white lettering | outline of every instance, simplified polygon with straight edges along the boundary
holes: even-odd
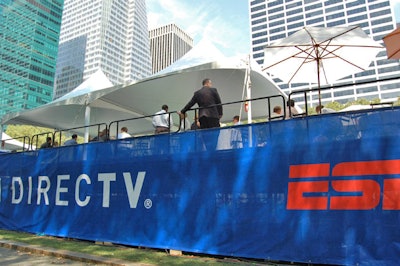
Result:
[[[99,173],[98,176],[98,181],[100,181],[104,183],[103,186],[103,198],[102,207],[108,208],[109,207],[110,199],[110,182],[112,181],[116,181],[116,173]]]
[[[30,175],[28,178],[28,202],[26,202],[30,205],[31,204],[32,194],[32,178]]]
[[[75,200],[78,205],[82,207],[87,205],[88,204],[90,200],[90,196],[86,196],[84,200],[82,202],[79,197],[80,193],[80,182],[83,180],[85,180],[87,184],[91,184],[91,181],[88,175],[84,174],[82,174],[77,178],[75,186]]]
[[[21,204],[23,201],[30,205],[36,201],[36,205],[44,204],[49,205],[50,201],[57,206],[70,206],[69,192],[71,194],[73,187],[73,178],[67,173],[62,175],[57,175],[57,184],[52,186],[51,180],[49,176],[38,176],[37,180],[31,176],[26,178],[18,177],[12,177],[10,185],[7,181],[7,187],[11,185],[11,204]],[[139,200],[144,183],[146,172],[137,172],[135,181],[131,172],[123,172],[124,183],[128,201],[131,209],[137,208]],[[92,183],[91,178],[86,174],[81,174],[76,178],[74,195],[76,204],[81,207],[87,206],[92,200],[91,189],[87,189]],[[117,192],[112,189],[117,179],[117,173],[98,173],[98,182],[104,183],[99,185],[103,185],[102,192],[102,208],[109,208],[111,203],[111,198],[115,195],[112,193],[118,193],[117,197],[121,199],[120,190]],[[2,193],[2,180],[0,177],[0,202],[2,201],[1,197]],[[118,187],[123,184],[118,183]],[[117,180],[121,182],[122,178]]]
[[[56,196],[56,200],[55,204],[59,206],[68,206],[68,201],[63,200],[59,199],[61,198],[60,195],[62,193],[68,193],[68,188],[66,187],[61,187],[61,182],[64,180],[70,180],[70,176],[68,175],[58,175],[57,178]]]
[[[41,195],[42,193],[45,201],[46,206],[47,205],[49,205],[48,192],[50,188],[50,182],[49,177],[45,176],[39,176],[38,182],[38,186],[37,193],[38,191],[37,198],[37,205],[40,205],[41,201]],[[46,185],[43,189],[42,187],[42,183],[45,182],[46,182]]]
[[[23,187],[22,178],[20,177],[13,177],[12,180],[12,188],[11,186],[12,194],[12,204],[18,204],[22,201],[23,195]],[[19,196],[20,197],[16,198],[17,192],[16,183],[18,184],[19,192]]]
[[[146,172],[138,172],[134,189],[132,183],[131,174],[128,172],[124,172],[123,174],[125,182],[126,189],[129,201],[130,207],[131,208],[136,208],[144,180]]]

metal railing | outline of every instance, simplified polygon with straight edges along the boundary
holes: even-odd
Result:
[[[71,132],[75,133],[79,131],[79,129],[83,129],[96,127],[97,128],[96,133],[97,135],[93,136],[99,138],[100,138],[100,132],[105,129],[108,133],[108,128],[106,123],[97,123],[99,124],[95,124],[84,126],[71,128],[59,130],[56,130],[54,133],[54,139],[56,139],[56,136],[59,135],[58,137],[60,145],[61,145],[62,134],[66,132]],[[88,141],[91,141],[90,137]],[[103,127],[104,127],[102,130],[101,129]]]
[[[308,98],[309,94],[320,91],[327,91],[329,90],[341,88],[354,86],[358,85],[362,85],[376,83],[388,81],[396,80],[400,79],[400,76],[395,76],[397,77],[391,77],[377,80],[373,80],[363,81],[355,83],[346,83],[338,85],[328,86],[323,86],[319,88],[306,89],[293,91],[288,95],[288,101],[292,100],[294,95],[303,94],[304,106],[305,112],[301,114],[297,115],[298,116],[308,116],[309,112],[308,111],[309,106],[308,102]],[[290,108],[289,109],[289,115],[292,116]]]
[[[152,120],[155,116],[159,116],[167,114],[168,115],[169,125],[169,132],[171,132],[171,118],[172,114],[176,114],[176,112],[166,112],[166,113],[150,115],[143,116],[139,117],[123,119],[119,120],[115,120],[111,122],[110,121],[108,128],[110,129],[110,133],[112,128],[115,124],[116,139],[118,135],[120,127],[120,123],[125,122],[145,119],[150,120]],[[149,123],[152,123],[152,121],[149,121]]]
[[[32,136],[30,144],[30,149],[33,150],[33,145],[35,142],[35,148],[38,149],[40,148],[39,143],[39,136],[46,136],[46,140],[50,136],[52,143],[51,141],[51,146],[54,146],[54,132],[46,132],[44,133],[39,133]],[[42,145],[41,143],[40,145]]]
[[[206,108],[210,108],[218,106],[225,106],[237,104],[243,104],[247,102],[253,102],[265,100],[266,102],[266,109],[265,118],[270,120],[272,112],[271,103],[272,99],[279,98],[282,105],[283,115],[276,119],[286,119],[287,112],[285,106],[286,101],[283,95],[272,95],[274,96],[269,96],[249,99],[218,104],[216,105],[212,105]],[[109,126],[110,132],[113,127],[115,127],[116,136],[118,135],[120,127],[120,123],[138,120],[143,119],[152,120],[155,116],[167,114],[171,123],[171,117],[178,114],[176,110],[171,112],[167,112],[163,114],[158,114],[150,115],[139,117],[125,119],[117,120],[110,122]],[[179,123],[177,131],[172,131],[171,124],[169,122],[169,133],[176,133],[181,131],[187,127],[186,123],[186,119],[179,118]],[[186,112],[193,112],[195,113],[194,117],[197,117],[197,113],[203,108],[198,107],[196,108],[191,108]],[[151,121],[148,122],[151,123]]]
[[[1,143],[1,148],[3,149],[9,141],[10,145],[14,145],[14,144],[10,142],[14,141],[17,141],[21,139],[22,139],[22,147],[19,147],[19,145],[16,149],[10,150],[13,152],[17,152],[22,150],[23,151],[28,151],[31,147],[30,139],[29,136],[19,136],[21,137],[17,137],[9,139],[3,139]]]
[[[96,133],[97,133],[96,137],[100,139],[100,130],[103,126],[107,133],[106,140],[110,140],[110,132],[113,127],[115,127],[116,136],[118,136],[120,124],[124,122],[145,119],[148,123],[152,123],[153,117],[165,114],[155,114],[138,117],[118,120],[111,121],[108,125],[105,123],[94,124],[80,127],[68,128],[69,129],[56,130],[53,132],[49,132],[41,133],[33,135],[29,140],[29,136],[17,137],[13,139],[24,138],[24,143],[28,144],[30,150],[40,149],[39,142],[39,137],[42,136],[51,137],[52,141],[50,145],[54,147],[56,142],[56,137],[57,137],[59,145],[61,145],[62,135],[66,132],[78,132],[82,129],[96,127],[97,129]],[[209,106],[209,107],[234,105],[237,104],[245,104],[247,101],[252,103],[260,101],[265,101],[265,121],[271,120],[272,109],[271,102],[274,98],[279,98],[278,102],[282,104],[283,115],[282,115],[281,119],[286,119],[286,114],[287,112],[285,106],[286,101],[283,95],[275,95],[269,96],[236,101],[224,103],[217,105]],[[171,122],[169,129],[169,133],[177,133],[188,127],[185,123],[186,123],[186,119],[182,119],[179,115],[179,123],[177,131],[172,131]],[[171,112],[166,112],[167,115],[168,113],[170,123],[172,120],[172,115],[178,115],[178,111],[173,111]],[[186,112],[195,112],[194,118],[201,108],[197,107],[198,108],[191,108]],[[23,149],[24,152],[29,149]],[[89,138],[89,142],[91,141]],[[34,149],[33,144],[35,147]]]

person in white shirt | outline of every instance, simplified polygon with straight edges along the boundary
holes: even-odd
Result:
[[[232,149],[233,148],[242,148],[243,146],[241,131],[240,130],[233,127],[231,130],[231,135],[230,140]],[[234,126],[239,125],[241,124],[240,120],[240,116],[237,115],[233,117],[233,121],[232,121]]]
[[[118,139],[130,138],[131,136],[128,132],[128,131],[127,127],[123,127],[122,126],[121,131],[118,135]]]
[[[275,106],[273,109],[273,113],[271,115],[270,120],[281,117],[283,117],[282,112],[282,107],[280,106]]]
[[[173,123],[172,118],[169,113],[168,115],[168,106],[164,104],[162,107],[162,110],[161,110],[154,115],[152,121],[153,126],[155,129],[155,134],[165,133],[170,132],[170,125],[174,124]]]
[[[295,107],[295,101],[292,99],[288,100],[287,102],[286,119],[287,119],[297,116],[299,114],[296,108]]]
[[[182,132],[186,131],[191,130],[191,124],[187,117],[187,113],[180,115],[180,120],[181,118],[180,124],[181,122],[180,127],[180,132]]]

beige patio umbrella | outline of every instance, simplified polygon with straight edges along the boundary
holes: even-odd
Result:
[[[265,48],[264,53],[264,63],[263,70],[276,76],[285,82],[290,83],[317,83],[319,89],[321,85],[330,84],[339,79],[354,73],[364,71],[370,64],[377,54],[383,47],[371,38],[358,26],[350,27],[305,27],[286,38],[279,40],[272,45]],[[318,93],[319,99],[319,104],[321,104],[321,96],[320,89]]]
[[[396,29],[384,37],[383,38],[384,43],[385,43],[387,55],[388,59],[400,59],[400,28],[398,28]]]

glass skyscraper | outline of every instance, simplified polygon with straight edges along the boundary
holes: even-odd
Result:
[[[383,44],[382,38],[396,28],[394,13],[389,0],[279,0],[275,1],[267,0],[249,0],[251,29],[252,55],[255,60],[263,66],[264,60],[264,48],[278,40],[286,37],[306,26],[317,26],[326,27],[359,25],[371,38]],[[360,98],[364,98],[368,100],[379,99],[383,102],[396,100],[400,95],[400,79],[395,80],[371,83],[365,82],[400,76],[400,65],[399,60],[388,60],[384,47],[366,71],[354,74],[337,81],[333,85],[364,82],[364,84],[337,88],[322,93],[323,102],[335,101],[345,103]],[[274,79],[281,88],[287,93],[302,89],[315,88],[316,84],[285,84],[276,75]],[[316,94],[307,99],[309,103],[317,104],[318,98]],[[304,101],[303,95],[295,101],[300,103]]]
[[[0,115],[15,112],[24,109],[30,109],[44,104],[52,100],[56,61],[63,4],[64,0],[0,0],[0,7]]]
[[[74,89],[98,70],[101,69],[113,84],[127,84],[151,75],[151,64],[149,38],[145,0],[92,0],[88,1],[76,0],[65,0],[56,73],[56,83],[54,89],[54,98],[58,98]]]

